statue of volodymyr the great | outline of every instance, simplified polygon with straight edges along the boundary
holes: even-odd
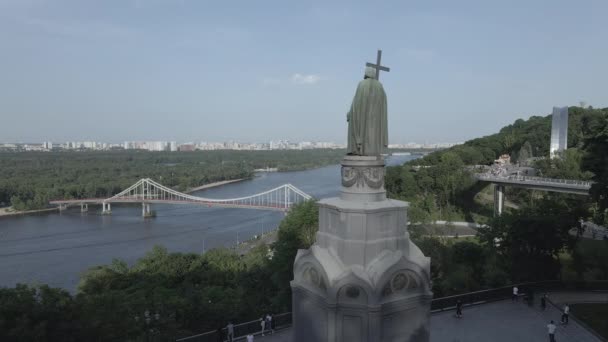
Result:
[[[387,115],[387,100],[385,92],[381,83],[376,78],[376,70],[371,67],[366,67],[364,79],[359,82],[350,110],[347,115],[348,127],[348,137],[347,154],[351,155],[368,156],[377,156],[385,152],[388,146]]]

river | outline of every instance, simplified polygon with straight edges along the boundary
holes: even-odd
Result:
[[[132,264],[155,245],[162,245],[172,252],[187,252],[200,253],[211,248],[222,246],[229,247],[262,232],[275,229],[285,214],[278,212],[244,209],[210,208],[192,205],[152,205],[157,214],[155,218],[145,219],[141,217],[141,206],[123,206],[116,204],[112,206],[112,216],[101,215],[99,207],[90,207],[89,213],[81,214],[79,208],[72,208],[61,213],[49,213],[34,215],[14,216],[0,218],[0,286],[13,286],[17,283],[35,284],[40,283],[75,291],[81,274],[92,266],[110,263],[114,257]],[[289,182],[315,198],[337,196],[340,187],[339,164],[307,171],[258,173],[253,179],[196,192],[193,194],[210,198],[233,198],[261,192]],[[417,157],[400,155],[387,158],[387,165],[396,165]]]

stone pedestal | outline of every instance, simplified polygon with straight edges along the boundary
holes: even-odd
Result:
[[[293,331],[294,341],[336,341],[341,342],[372,341],[428,341],[431,293],[430,284],[430,259],[424,256],[416,245],[411,242],[407,230],[407,202],[387,199],[384,187],[384,162],[381,157],[347,156],[342,163],[342,189],[340,197],[321,200],[319,204],[319,229],[316,242],[309,250],[299,250],[294,265],[294,279],[291,283],[294,326]]]

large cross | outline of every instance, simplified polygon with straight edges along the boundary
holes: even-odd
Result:
[[[381,60],[382,50],[378,50],[377,55],[377,63],[375,64],[367,62],[366,65],[367,67],[371,67],[376,69],[376,80],[379,80],[379,76],[380,70],[388,72],[390,71],[390,68],[383,66],[381,66]]]

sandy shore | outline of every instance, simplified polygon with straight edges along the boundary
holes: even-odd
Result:
[[[12,216],[29,214],[45,212],[56,211],[59,209],[57,208],[50,208],[35,210],[19,211],[15,210],[11,207],[6,207],[4,208],[0,208],[0,217],[7,216]]]
[[[204,185],[187,190],[185,193],[191,193],[197,191],[206,189],[220,186],[232,183],[239,182],[245,180],[243,177],[242,179],[238,179],[222,181],[215,182]]]

